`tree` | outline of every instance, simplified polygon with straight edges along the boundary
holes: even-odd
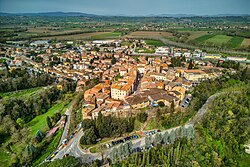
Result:
[[[94,121],[90,119],[84,119],[82,122],[82,126],[83,130],[86,130],[92,127],[93,125],[94,127]]]
[[[32,145],[34,144],[28,144],[25,149],[22,157],[21,162],[24,166],[24,164],[26,165],[30,164],[32,160],[37,154],[37,148]]]
[[[189,138],[189,140],[194,138],[194,130],[193,126],[188,126],[186,130],[187,138],[188,140]]]
[[[90,62],[90,64],[93,64],[94,60],[95,59],[91,59]]]
[[[188,69],[193,69],[194,68],[193,61],[191,59],[189,62]]]
[[[182,56],[181,59],[182,62],[186,62],[186,57],[184,56]]]
[[[112,56],[111,63],[114,64],[115,64],[117,60],[116,59],[113,54]]]
[[[38,166],[43,167],[63,167],[61,166],[74,167],[79,166],[79,163],[76,158],[72,156],[67,156],[69,157],[66,157],[62,159],[56,159],[53,161],[48,161],[44,163],[42,163]]]
[[[180,127],[175,129],[175,134],[176,138],[181,138],[182,137],[181,134],[181,128]]]
[[[146,136],[145,139],[145,147],[148,149],[151,144],[151,138],[152,140],[151,136]]]
[[[117,159],[117,154],[118,150],[117,147],[115,147],[111,150],[110,157],[111,161],[114,163]]]
[[[175,134],[175,130],[174,129],[170,131],[169,138],[169,143],[173,143],[174,142],[176,138]]]
[[[154,140],[155,143],[159,145],[160,145],[163,139],[163,135],[162,137],[161,133],[156,133]]]
[[[159,119],[160,119],[160,118],[162,114],[161,110],[159,109],[157,109],[156,112],[156,118]]]
[[[38,142],[41,142],[44,136],[40,130],[38,130],[35,136]]]
[[[92,144],[96,144],[97,142],[97,136],[93,127],[92,127],[88,129],[87,129],[84,134],[80,140],[81,144],[88,145]]]
[[[167,130],[164,134],[163,138],[163,142],[166,144],[170,143],[169,142],[169,139],[170,135],[168,131]]]
[[[164,102],[160,101],[159,103],[158,101],[158,105],[161,107],[164,107],[165,106]]]
[[[248,79],[250,79],[250,68],[249,70],[247,66],[246,68],[243,69],[241,76],[241,80],[244,81]]]
[[[47,121],[47,125],[49,128],[50,130],[52,128],[52,124],[51,120],[49,116],[47,116],[46,121]]]
[[[24,120],[22,118],[18,118],[16,121],[17,124],[22,128],[25,124]]]
[[[170,107],[170,114],[172,115],[173,114],[175,110],[174,101],[172,101]]]
[[[137,114],[137,120],[141,122],[142,123],[146,122],[148,115],[148,114],[144,112],[141,112]]]

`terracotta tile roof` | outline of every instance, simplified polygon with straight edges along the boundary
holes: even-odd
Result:
[[[185,70],[186,73],[193,73],[202,74],[206,72],[199,70],[198,70]]]

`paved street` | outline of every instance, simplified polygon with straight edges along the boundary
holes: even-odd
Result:
[[[59,144],[61,144],[65,138],[66,139],[67,139],[69,128],[70,122],[70,118],[73,107],[72,106],[72,101],[70,107],[66,110],[65,114],[66,116],[66,120],[63,133],[60,140]]]
[[[97,154],[89,154],[84,152],[80,147],[79,143],[82,136],[84,134],[82,130],[80,130],[67,144],[62,150],[60,150],[52,160],[52,161],[56,159],[61,159],[67,154],[73,156],[77,158],[81,158],[84,162],[90,162],[96,159],[101,159],[101,156]]]
[[[75,157],[79,157],[85,155],[85,153],[80,150],[78,146],[78,144],[82,135],[83,135],[83,131],[81,129],[67,144],[62,150],[60,150],[52,160],[57,159],[57,158],[62,159],[64,155],[68,154],[73,156]]]

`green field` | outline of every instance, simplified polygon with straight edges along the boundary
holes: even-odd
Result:
[[[204,35],[194,39],[194,41],[198,43],[202,43],[211,38],[215,36],[214,34],[207,34],[209,35]]]
[[[43,130],[47,129],[47,125],[46,120],[47,116],[51,116],[55,113],[58,112],[63,113],[64,111],[67,107],[69,103],[69,100],[65,100],[67,101],[64,101],[60,103],[56,104],[50,108],[47,112],[41,115],[37,116],[28,123],[28,124],[31,128],[31,134],[34,135],[35,135],[35,133],[39,130]]]
[[[227,46],[228,46],[232,48],[236,48],[240,46],[241,46],[242,43],[244,39],[243,37],[234,37],[227,42]]]
[[[118,38],[122,35],[121,34],[120,32],[112,32],[108,33],[97,35],[91,37],[91,39],[95,40],[102,39],[111,39]]]
[[[220,45],[225,44],[230,40],[232,39],[232,37],[224,35],[217,35],[215,36],[214,36],[210,38],[205,41],[207,44],[207,42],[216,44]]]
[[[42,89],[41,87],[35,87],[37,88],[33,88],[25,90],[16,91],[14,92],[0,93],[0,96],[3,98],[17,97],[24,96],[30,96],[36,93]]]
[[[229,48],[239,48],[242,44],[245,38],[236,36],[237,37],[233,37],[225,35],[221,35],[207,34],[208,35],[203,35],[199,37],[192,40],[193,41],[198,44],[203,44],[208,45],[213,44],[219,46],[225,46]]]
[[[156,40],[145,40],[145,41],[147,45],[160,46],[165,46],[165,45],[162,41]]]

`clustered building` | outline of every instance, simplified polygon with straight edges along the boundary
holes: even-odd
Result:
[[[25,66],[34,70],[46,72],[59,78],[65,78],[77,81],[77,91],[84,91],[84,101],[82,109],[83,117],[96,117],[100,111],[105,115],[113,114],[116,115],[126,115],[141,108],[158,106],[161,101],[166,106],[170,107],[172,102],[177,109],[188,92],[192,91],[193,87],[201,81],[217,77],[221,74],[222,68],[215,67],[210,63],[205,61],[203,58],[218,59],[218,55],[207,54],[198,49],[191,51],[185,49],[165,47],[160,47],[155,50],[155,56],[148,57],[140,53],[139,56],[133,57],[138,40],[122,39],[124,40],[115,40],[95,41],[76,44],[73,42],[51,44],[46,41],[39,41],[31,43],[32,48],[1,48],[0,53],[4,55],[10,67]],[[186,57],[181,67],[173,67],[171,64],[171,57]],[[188,61],[192,58],[198,58],[193,61],[194,66],[198,68],[188,70]],[[132,45],[121,45],[125,41],[129,41]],[[94,85],[92,81],[96,79],[100,80],[98,84]],[[233,56],[229,59],[235,59]],[[71,47],[68,47],[69,43]]]

